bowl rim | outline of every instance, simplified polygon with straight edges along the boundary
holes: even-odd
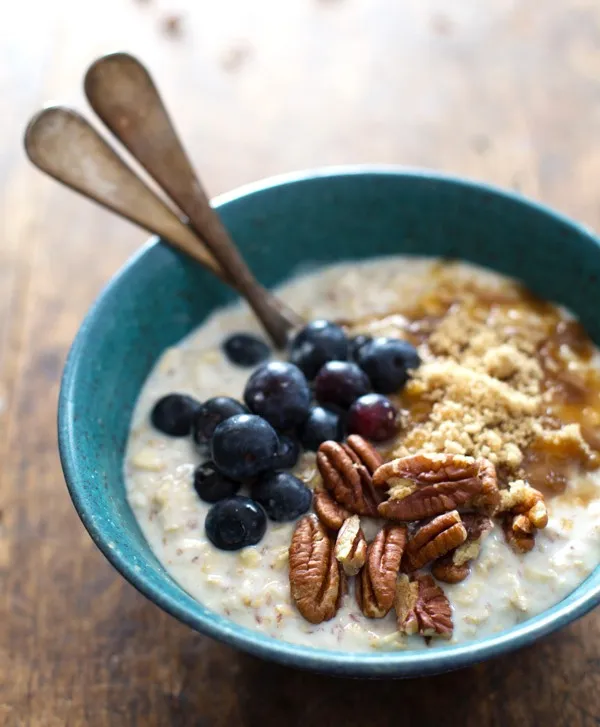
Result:
[[[141,593],[168,613],[197,631],[259,657],[300,668],[340,675],[368,677],[403,677],[433,674],[460,668],[521,648],[584,615],[600,603],[600,582],[574,597],[572,593],[553,607],[496,635],[473,641],[439,648],[408,651],[352,652],[318,649],[280,640],[242,626],[225,618],[215,621],[207,614],[192,612],[174,597],[152,584],[125,554],[111,547],[103,533],[100,519],[96,517],[92,494],[82,485],[85,463],[78,454],[73,411],[86,340],[98,317],[104,300],[137,263],[160,242],[154,236],[125,263],[103,288],[86,315],[71,346],[62,376],[58,406],[58,440],[60,459],[69,493],[79,517],[95,544],[118,572]],[[481,190],[528,207],[579,233],[600,247],[600,241],[590,229],[545,205],[517,193],[475,180],[431,170],[392,165],[342,165],[303,170],[270,177],[238,187],[213,199],[212,204],[218,208],[244,197],[273,188],[321,178],[366,175],[404,177],[442,182],[474,190]]]

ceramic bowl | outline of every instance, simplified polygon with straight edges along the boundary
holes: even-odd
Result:
[[[545,612],[493,637],[435,649],[386,653],[347,653],[309,648],[280,641],[239,626],[195,601],[173,580],[151,552],[126,501],[122,470],[129,423],[138,392],[159,354],[199,325],[211,311],[233,299],[233,294],[215,278],[159,241],[151,241],[109,283],[87,316],[75,340],[64,373],[59,405],[59,446],[65,477],[76,509],[97,546],[129,582],[161,608],[198,631],[256,655],[293,666],[344,675],[375,677],[416,676],[455,669],[521,647],[564,625],[593,608],[600,601],[600,567],[568,597]],[[389,168],[337,168],[275,178],[236,190],[215,200],[219,213],[261,281],[269,287],[280,283],[301,266],[399,253],[451,257],[481,264],[524,281],[534,291],[571,309],[578,315],[596,342],[600,341],[600,246],[593,234],[555,212],[516,195],[480,184],[429,173]]]

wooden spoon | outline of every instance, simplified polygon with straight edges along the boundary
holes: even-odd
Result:
[[[101,205],[170,243],[218,276],[226,283],[236,288],[236,283],[227,275],[199,237],[162,198],[152,191],[78,112],[64,106],[50,106],[33,116],[25,131],[25,148],[29,158],[36,166],[50,176]],[[300,318],[275,296],[265,291],[290,327],[301,324]]]
[[[169,241],[228,283],[229,279],[212,256],[201,244],[194,231],[185,225],[174,212],[132,171],[88,122],[77,112],[68,108],[59,106],[45,108],[32,118],[25,132],[25,149],[30,160],[39,168],[50,176],[145,229]]]
[[[201,237],[216,260],[251,306],[277,346],[282,347],[286,342],[291,323],[273,303],[271,296],[258,283],[243,259],[218,216],[211,207],[206,193],[185,152],[154,83],[146,68],[136,58],[124,53],[115,53],[103,57],[94,62],[86,74],[84,86],[87,97],[97,115],[189,219],[190,224]]]

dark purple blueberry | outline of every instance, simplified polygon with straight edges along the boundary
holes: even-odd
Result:
[[[277,522],[285,522],[294,520],[306,512],[310,507],[312,500],[312,491],[296,477],[289,473],[283,472],[271,472],[262,476],[253,486],[251,492],[253,499],[262,505],[270,519]]]
[[[279,448],[273,464],[273,469],[290,469],[295,466],[300,454],[300,444],[296,438],[286,435],[279,435]]]
[[[405,384],[409,377],[409,371],[417,369],[421,362],[415,347],[405,340],[382,337],[376,338],[360,347],[357,356],[357,363],[368,376],[375,391],[385,394],[399,391]]]
[[[351,360],[356,360],[360,349],[364,345],[372,340],[372,337],[362,334],[360,334],[350,339],[349,346],[349,356]]]
[[[152,425],[158,430],[168,435],[175,437],[183,437],[189,435],[192,425],[193,416],[200,406],[200,403],[190,396],[178,393],[174,393],[163,397],[157,401],[152,410],[150,417]]]
[[[205,531],[208,538],[216,547],[222,550],[232,551],[256,544],[262,539],[266,530],[267,520],[265,512],[261,506],[252,499],[242,496],[236,496],[221,500],[212,506],[207,515],[205,522]]]
[[[213,462],[208,461],[198,466],[194,472],[194,479],[193,483],[196,492],[201,499],[206,502],[213,503],[228,497],[233,497],[239,490],[242,485],[228,478],[217,470]]]
[[[246,333],[236,333],[228,337],[223,344],[223,349],[225,354],[231,363],[243,367],[251,367],[269,358],[271,352],[269,346],[261,339],[254,335]]]
[[[233,398],[224,396],[219,396],[207,400],[199,407],[194,416],[192,426],[192,434],[194,442],[201,447],[208,445],[211,439],[217,425],[234,415],[249,413],[245,406]]]
[[[398,430],[397,417],[397,409],[389,399],[379,394],[367,394],[356,401],[348,411],[347,428],[349,434],[358,434],[366,439],[376,442],[386,441],[394,436]]]
[[[289,357],[291,362],[300,368],[309,380],[313,379],[325,363],[334,360],[346,360],[348,356],[348,339],[342,328],[334,323],[324,320],[315,320],[308,324],[296,334],[291,343]]]
[[[279,442],[277,434],[271,425],[261,417],[245,414],[233,416],[220,423],[215,429],[211,442],[211,448],[212,458],[218,470],[228,477],[238,481],[247,480],[271,468],[278,450]]]
[[[327,363],[321,368],[314,382],[314,390],[317,401],[324,406],[330,405],[344,409],[349,408],[354,401],[371,390],[370,383],[368,377],[356,363],[345,361],[332,361]]]
[[[342,423],[339,415],[329,410],[316,406],[311,409],[308,417],[299,429],[298,434],[302,445],[306,450],[317,451],[322,442],[329,440],[339,441],[343,438]]]
[[[297,367],[287,362],[274,361],[262,365],[252,373],[247,382],[244,393],[244,399],[247,405],[252,412],[264,418],[278,430],[286,430],[294,428],[306,418],[310,407],[311,395],[309,387],[305,377]]]

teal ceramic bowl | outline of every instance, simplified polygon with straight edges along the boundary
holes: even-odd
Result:
[[[454,669],[519,648],[566,624],[593,608],[600,601],[600,568],[564,600],[546,612],[493,637],[454,646],[393,653],[347,653],[308,648],[279,641],[238,625],[196,603],[168,574],[150,550],[126,501],[122,470],[129,423],[138,393],[158,355],[201,323],[213,309],[231,300],[234,294],[198,266],[157,241],[151,242],[114,277],[88,314],[73,345],[64,374],[59,406],[59,447],[66,480],[77,511],[97,546],[130,583],[164,610],[200,632],[258,656],[289,665],[341,675],[369,677],[401,677],[422,675]],[[521,279],[535,292],[569,307],[578,315],[596,342],[600,341],[600,249],[598,239],[587,230],[552,211],[516,195],[479,184],[429,173],[389,168],[338,168],[275,178],[243,188],[215,200],[219,213],[249,262],[267,287],[278,284],[307,262],[325,265],[335,261],[401,253],[461,258]]]

